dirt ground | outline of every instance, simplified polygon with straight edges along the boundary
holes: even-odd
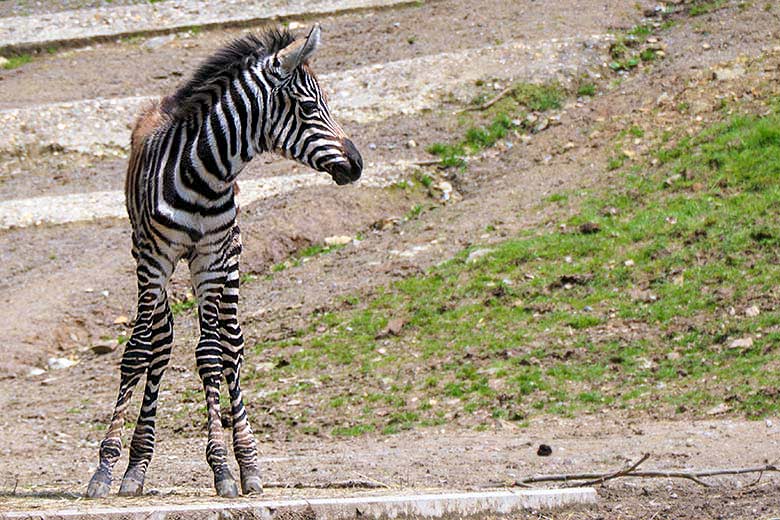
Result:
[[[605,166],[619,131],[652,117],[659,128],[700,125],[714,117],[712,108],[723,95],[752,96],[777,84],[780,10],[747,3],[693,18],[682,16],[660,36],[667,58],[621,78],[600,67],[599,95],[566,103],[558,124],[511,148],[492,150],[472,163],[467,175],[449,176],[458,193],[458,202],[441,206],[422,191],[357,187],[310,187],[241,209],[245,248],[242,271],[258,275],[243,287],[241,312],[248,345],[304,327],[314,311],[331,308],[345,295],[370,295],[378,286],[420,272],[469,245],[497,241],[548,218],[541,201],[552,193],[611,182]],[[0,368],[0,428],[6,441],[0,447],[0,509],[69,507],[85,485],[97,460],[97,446],[115,396],[121,352],[97,356],[88,348],[96,342],[128,332],[115,318],[133,315],[135,291],[127,221],[110,220],[0,231],[0,301],[4,306]],[[250,405],[259,436],[266,479],[294,484],[370,477],[394,488],[474,488],[512,481],[531,474],[615,470],[649,452],[646,468],[696,468],[750,466],[778,463],[780,420],[746,421],[738,417],[702,420],[701,415],[677,420],[650,414],[606,412],[569,419],[539,418],[523,429],[499,420],[489,431],[475,432],[465,417],[447,425],[386,436],[371,434],[352,439],[305,435]],[[329,38],[315,66],[323,71],[499,43],[601,33],[635,26],[652,3],[576,1],[518,2],[485,1],[475,10],[472,1],[447,0],[409,7],[325,18],[323,28]],[[171,89],[220,42],[241,31],[200,31],[149,52],[137,38],[56,53],[11,71],[0,71],[0,108],[44,102],[163,93]],[[712,489],[679,480],[619,480],[599,487],[599,506],[564,514],[530,513],[524,518],[643,519],[766,519],[780,515],[780,478],[767,474],[713,479]],[[203,418],[171,416],[182,388],[197,388],[192,352],[196,331],[192,314],[177,317],[177,348],[162,387],[158,444],[146,487],[169,495],[132,500],[133,504],[198,500],[210,496]],[[121,188],[124,160],[53,152],[31,157],[0,157],[0,199],[21,198],[43,193],[67,193]],[[463,131],[445,99],[443,110],[345,129],[377,162],[394,158],[429,159],[424,146]],[[330,235],[358,235],[364,240],[273,274],[269,267]],[[72,368],[28,375],[53,355],[79,360]],[[418,203],[426,208],[419,217],[377,232],[375,223],[405,214]],[[253,164],[247,175],[291,172],[289,163],[272,160]],[[745,68],[737,80],[712,81],[713,67]],[[173,280],[172,296],[183,299],[188,286],[183,268]],[[694,113],[657,109],[665,103],[706,107]],[[535,455],[540,442],[554,447],[550,458]],[[288,490],[268,489],[269,496],[291,496]],[[112,496],[100,505],[130,503]],[[105,63],[112,63],[112,74],[104,74]],[[405,147],[411,138],[421,146]]]

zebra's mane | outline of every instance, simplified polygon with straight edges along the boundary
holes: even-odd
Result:
[[[288,29],[269,28],[258,34],[250,34],[234,40],[221,48],[199,65],[191,78],[185,83],[171,96],[164,101],[164,110],[173,117],[179,119],[185,118],[197,106],[203,102],[202,94],[210,85],[234,78],[237,73],[259,60],[275,53],[291,44],[296,39]]]

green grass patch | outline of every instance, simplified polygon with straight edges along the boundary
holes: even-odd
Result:
[[[596,85],[592,83],[584,83],[578,86],[577,93],[577,97],[590,97],[595,96],[596,92]]]
[[[23,54],[21,55],[11,56],[7,58],[7,62],[3,64],[3,69],[9,70],[17,68],[29,63],[33,60],[33,56],[30,54]]]
[[[728,0],[715,0],[713,1],[698,1],[693,3],[690,7],[688,11],[691,16],[699,16],[708,14],[720,9],[726,6]]]
[[[197,300],[193,297],[188,297],[183,300],[175,301],[170,303],[171,310],[174,316],[178,316],[192,309],[197,308]]]
[[[452,143],[434,143],[427,148],[428,152],[439,157],[441,166],[465,169],[467,165],[466,157],[481,150],[492,147],[500,140],[506,138],[512,130],[526,130],[524,118],[528,110],[542,112],[561,107],[567,93],[559,83],[536,84],[522,82],[513,85],[505,96],[485,112],[487,123],[469,125],[462,140]],[[477,96],[472,103],[476,108],[488,100],[488,94],[484,93]]]

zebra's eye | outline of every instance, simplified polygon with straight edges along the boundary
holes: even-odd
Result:
[[[313,115],[317,110],[317,103],[313,101],[302,101],[300,105],[302,112],[306,115]]]

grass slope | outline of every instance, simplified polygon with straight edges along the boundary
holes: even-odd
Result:
[[[654,410],[658,414],[703,416],[715,405],[753,419],[780,411],[780,313],[776,309],[778,297],[780,228],[780,115],[776,112],[764,117],[738,116],[657,152],[657,167],[636,167],[623,173],[624,182],[605,192],[556,195],[547,202],[560,206],[562,225],[530,230],[469,259],[471,249],[421,275],[384,287],[367,301],[346,297],[341,311],[322,313],[292,339],[255,346],[258,356],[275,360],[271,371],[246,371],[246,386],[261,391],[263,406],[306,433],[327,430],[336,435],[355,435],[372,431],[391,433],[418,425],[433,425],[458,418],[480,428],[499,418],[522,423],[535,413],[568,415],[605,408]],[[398,336],[382,333],[394,317],[405,321]]]

